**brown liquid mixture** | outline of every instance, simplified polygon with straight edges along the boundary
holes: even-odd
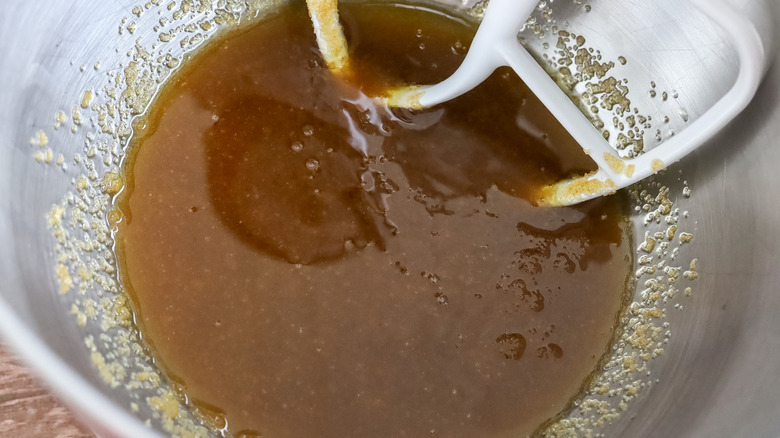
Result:
[[[340,9],[352,52],[353,70],[349,85],[332,77],[319,56],[305,8],[298,4],[263,22],[229,34],[205,47],[170,81],[137,132],[126,169],[127,186],[118,204],[125,217],[117,236],[123,279],[133,298],[138,323],[159,364],[195,405],[233,433],[272,437],[522,437],[565,410],[607,350],[623,303],[631,252],[622,200],[617,195],[573,207],[537,208],[530,201],[541,185],[590,168],[591,162],[512,72],[500,71],[467,96],[427,111],[390,110],[366,96],[389,85],[440,81],[458,67],[475,27],[427,10],[396,6],[343,4]]]

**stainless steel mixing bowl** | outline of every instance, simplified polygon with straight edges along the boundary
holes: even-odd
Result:
[[[57,253],[46,219],[49,210],[74,188],[74,180],[83,169],[72,158],[83,151],[100,121],[87,119],[71,134],[72,121],[54,131],[58,110],[72,118],[72,108],[83,100],[84,90],[99,89],[131,59],[126,55],[136,44],[179,55],[182,47],[170,49],[152,28],[171,11],[159,2],[137,3],[133,0],[53,2],[34,0],[5,0],[0,17],[0,280],[0,332],[102,436],[158,436],[157,423],[148,428],[142,422],[152,414],[147,410],[131,411],[129,391],[106,384],[92,363],[84,336],[100,334],[93,324],[81,329],[69,309],[74,292],[61,296],[55,270]],[[612,436],[780,437],[780,279],[780,147],[780,64],[773,64],[755,100],[743,114],[717,137],[659,178],[679,195],[686,183],[694,193],[689,199],[680,195],[681,217],[686,216],[695,240],[682,248],[680,257],[697,257],[699,278],[693,283],[693,295],[677,301],[684,308],[668,310],[666,319],[671,335],[662,355],[652,363],[651,384],[620,418],[599,432]],[[684,1],[555,0],[543,5],[554,9],[555,26],[580,32],[607,57],[625,55],[629,62],[623,67],[636,106],[659,121],[665,113],[671,116],[661,135],[680,129],[724,92],[737,71],[730,46]],[[746,1],[759,14],[765,30],[780,22],[780,4]],[[48,132],[53,164],[40,164],[33,156],[46,149],[29,143],[39,129]],[[650,97],[653,81],[679,98],[665,103]],[[540,11],[535,31],[550,35],[554,30]],[[635,213],[636,236],[642,239],[644,211]],[[532,26],[527,33],[528,43],[545,51]],[[227,1],[223,8],[238,13],[243,6]],[[777,34],[766,43],[769,51],[777,51]],[[196,23],[198,17],[191,11],[182,18]],[[253,5],[272,5],[273,1],[253,1]],[[449,5],[463,7],[465,2],[449,1]],[[60,153],[66,166],[55,165]],[[135,22],[137,33],[127,30]]]

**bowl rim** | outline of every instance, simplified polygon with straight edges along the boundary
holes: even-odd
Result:
[[[47,386],[53,390],[57,396],[78,414],[80,420],[100,437],[108,437],[161,438],[161,435],[132,415],[88,382],[41,341],[13,311],[5,299],[0,295],[0,332],[4,344],[10,347],[35,374],[43,379]]]

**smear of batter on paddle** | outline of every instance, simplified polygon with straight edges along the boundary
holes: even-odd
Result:
[[[137,123],[119,205],[124,217],[117,234],[123,280],[133,299],[137,322],[158,363],[187,398],[215,427],[236,435],[274,437],[523,437],[564,412],[607,352],[623,305],[632,252],[622,197],[614,196],[571,207],[542,208],[532,205],[538,189],[545,184],[592,170],[594,165],[512,72],[500,70],[474,92],[427,111],[390,110],[370,97],[392,85],[435,82],[449,75],[462,60],[475,29],[474,24],[424,8],[346,3],[341,6],[353,73],[348,84],[330,73],[319,55],[304,6],[297,4],[254,26],[233,31],[208,44],[168,83],[144,120]]]

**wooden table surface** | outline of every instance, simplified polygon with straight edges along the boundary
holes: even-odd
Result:
[[[30,369],[20,364],[14,354],[0,342],[0,437],[27,438],[94,438],[94,434],[77,420],[74,414],[46,388]]]

